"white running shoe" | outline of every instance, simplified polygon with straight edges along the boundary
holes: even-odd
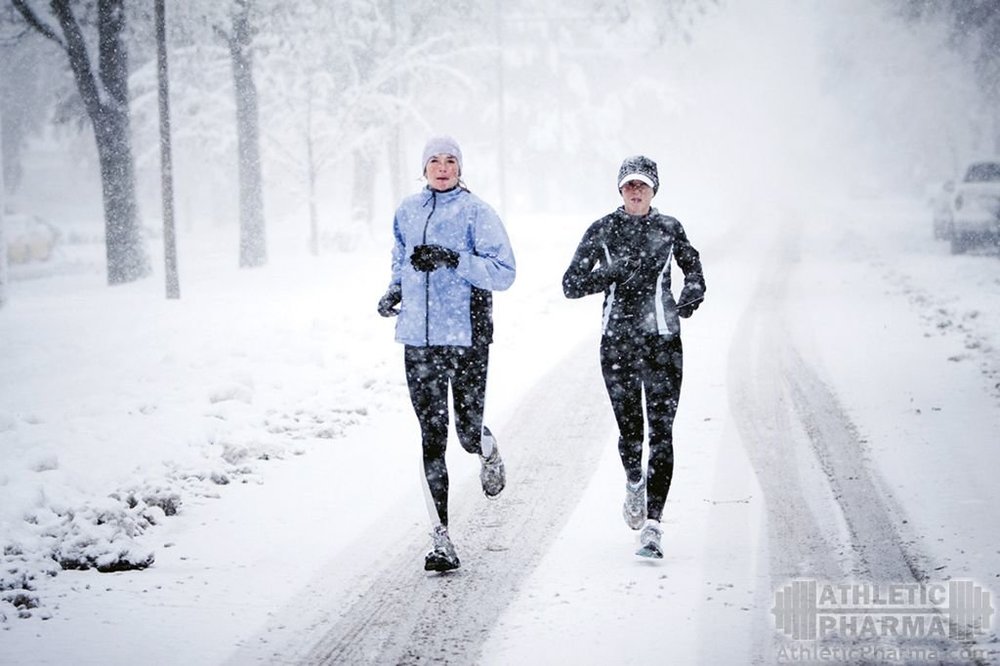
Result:
[[[445,525],[437,524],[431,534],[434,549],[427,553],[425,560],[425,570],[430,571],[444,572],[456,569],[460,566],[460,562]]]
[[[650,519],[645,521],[640,534],[640,541],[641,547],[636,553],[638,556],[658,559],[663,559],[663,554],[661,546],[662,527],[658,521]]]
[[[491,450],[489,457],[480,454],[481,467],[480,478],[483,491],[487,497],[496,497],[504,489],[506,480],[505,473],[505,467],[499,452],[496,440],[488,428],[484,426],[482,438],[484,441],[489,440],[487,448]]]
[[[645,478],[636,483],[626,482],[626,497],[623,506],[623,516],[627,525],[633,530],[637,530],[641,528],[646,518]]]

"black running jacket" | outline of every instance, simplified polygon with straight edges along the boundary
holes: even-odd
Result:
[[[705,286],[699,252],[691,245],[681,224],[677,219],[660,213],[654,207],[646,216],[631,216],[620,208],[594,222],[586,231],[563,278],[563,291],[567,298],[577,298],[604,291],[603,332],[605,336],[631,336],[651,334],[673,337],[680,333],[677,305],[671,292],[671,258],[683,270],[686,293],[699,298],[704,294]]]

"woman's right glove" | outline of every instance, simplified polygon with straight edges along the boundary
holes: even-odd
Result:
[[[642,260],[634,260],[624,256],[615,259],[607,268],[607,273],[611,283],[615,283],[619,289],[629,289],[628,285],[637,275],[642,264]]]
[[[402,291],[400,284],[392,284],[378,302],[378,313],[384,317],[391,317],[399,314],[399,309],[395,307],[401,302]]]

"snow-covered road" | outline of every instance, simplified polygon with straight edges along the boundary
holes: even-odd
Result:
[[[768,523],[768,565],[773,591],[794,578],[829,583],[840,581],[876,586],[920,587],[934,581],[926,556],[915,543],[909,516],[881,475],[864,439],[835,390],[798,348],[787,321],[798,313],[790,287],[798,265],[803,262],[801,230],[787,223],[770,254],[773,260],[743,317],[730,354],[730,386],[734,418],[762,491]],[[903,654],[929,646],[943,655],[960,655],[971,643],[962,636],[913,637],[894,632],[876,635],[858,631],[820,637],[817,644],[834,654],[876,654],[880,651],[898,651]],[[755,661],[765,662],[785,653],[792,644],[777,630],[771,645],[759,645]]]
[[[188,267],[187,297],[131,328],[116,325],[161,290],[155,283],[108,291],[95,279],[42,278],[13,284],[11,306],[0,313],[0,332],[18,353],[5,357],[0,442],[6,567],[30,572],[56,540],[118,547],[88,515],[131,515],[106,496],[127,486],[177,496],[180,511],[133,534],[135,547],[155,553],[151,569],[116,573],[35,570],[24,620],[7,603],[0,629],[0,654],[11,663],[415,662],[433,658],[452,663],[618,662],[725,663],[792,661],[792,648],[870,645],[862,641],[792,641],[775,621],[776,596],[789,581],[808,579],[845,584],[972,581],[991,594],[1000,573],[1000,553],[995,544],[1000,390],[1000,263],[991,251],[954,258],[924,233],[924,211],[906,201],[791,212],[732,228],[688,228],[703,253],[710,290],[707,302],[685,326],[685,386],[675,432],[677,467],[665,517],[666,558],[658,564],[634,558],[635,536],[620,520],[623,478],[597,362],[600,299],[564,300],[558,282],[583,223],[549,218],[511,229],[519,261],[518,283],[497,299],[498,341],[494,347],[487,415],[509,464],[509,487],[496,502],[481,497],[474,458],[452,446],[454,535],[464,566],[455,576],[426,575],[421,569],[427,526],[415,433],[390,324],[372,315],[385,276],[384,253],[375,250],[329,262],[277,261],[260,274],[229,276],[214,263]],[[931,646],[950,662],[953,644],[933,636],[926,642],[887,640],[897,650]],[[992,649],[992,631],[960,644],[960,650]],[[152,350],[144,340],[172,340],[166,351]],[[46,522],[17,523],[17,510]]]
[[[610,430],[600,387],[591,380],[596,364],[583,349],[576,349],[525,394],[512,417],[496,429],[511,446],[502,448],[512,481],[501,502],[485,500],[474,477],[453,489],[451,532],[464,565],[456,573],[431,577],[414,564],[414,555],[426,547],[426,536],[422,531],[405,540],[396,535],[388,546],[398,552],[353,603],[339,606],[339,615],[310,634],[301,634],[263,659],[303,651],[293,660],[308,663],[418,663],[427,659],[456,663],[473,663],[481,650],[486,635],[563,526],[590,479]],[[278,616],[271,623],[289,626],[298,618]],[[232,663],[246,663],[246,655],[238,655]]]

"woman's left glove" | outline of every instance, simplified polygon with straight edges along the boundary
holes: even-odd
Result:
[[[442,246],[433,244],[419,245],[415,247],[410,259],[412,265],[417,271],[426,272],[430,272],[444,266],[454,269],[459,265],[459,256],[458,252]]]
[[[402,294],[401,285],[397,284],[392,284],[378,302],[378,313],[384,317],[391,317],[399,314],[399,309],[395,307],[400,303]]]

